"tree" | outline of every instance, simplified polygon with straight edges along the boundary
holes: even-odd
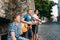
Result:
[[[39,14],[40,17],[47,17],[50,21],[52,14],[51,16],[52,9],[51,11],[53,5],[54,7],[55,3],[53,1],[45,0],[35,0],[35,5],[36,9],[38,9],[40,13]]]

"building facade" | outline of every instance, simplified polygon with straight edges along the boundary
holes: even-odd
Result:
[[[56,5],[52,7],[52,13],[50,13],[54,16],[52,16],[53,20],[53,22],[57,22],[58,20],[57,21],[58,13],[58,5]],[[58,4],[58,0],[52,0],[50,1],[54,1],[53,2]]]
[[[60,0],[58,0],[58,22],[60,22]]]

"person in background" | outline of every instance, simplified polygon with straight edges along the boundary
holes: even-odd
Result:
[[[34,19],[33,20],[35,24],[32,26],[33,34],[33,40],[38,40],[38,24],[41,22],[37,21],[40,20],[38,16],[39,12],[40,11],[36,10],[35,9],[33,17]],[[37,18],[38,20],[36,20]]]
[[[32,37],[33,36],[32,27],[30,27],[30,24],[32,24],[32,21],[33,19],[31,15],[32,13],[32,9],[28,9],[30,10],[27,10],[27,14],[24,15],[21,21],[27,24],[27,27],[25,27],[29,30],[28,31],[24,33],[24,37],[29,39],[32,40],[33,40]]]
[[[13,15],[13,21],[10,25],[8,29],[8,35],[7,40],[22,40],[24,39],[21,39],[20,32],[20,13],[15,13],[17,14]]]

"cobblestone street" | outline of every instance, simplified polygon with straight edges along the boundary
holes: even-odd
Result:
[[[50,23],[48,24],[43,24],[39,26],[39,40],[60,40],[60,24],[56,23]]]

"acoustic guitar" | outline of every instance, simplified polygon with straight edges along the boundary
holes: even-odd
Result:
[[[32,28],[32,25],[28,24],[24,24],[24,26],[21,30],[22,33],[24,33],[28,31],[28,30]]]

